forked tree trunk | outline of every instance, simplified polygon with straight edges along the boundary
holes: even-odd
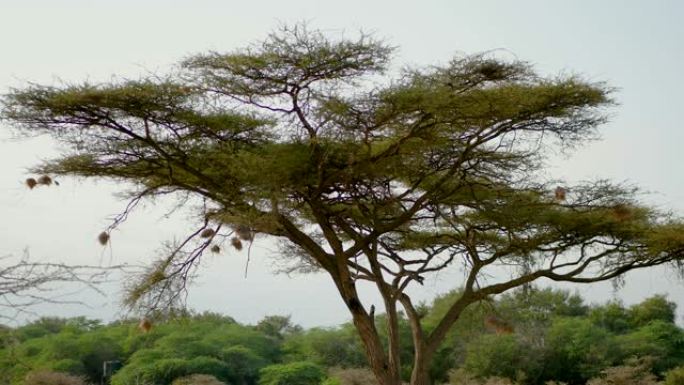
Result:
[[[351,306],[347,305],[353,316],[353,323],[362,341],[367,358],[371,369],[374,374],[379,385],[402,385],[400,373],[400,367],[395,364],[399,362],[399,349],[390,349],[389,353],[385,351],[378,333],[372,318],[361,307]]]
[[[388,354],[386,353],[375,325],[372,315],[368,314],[361,304],[354,283],[349,279],[340,279],[335,281],[337,287],[349,310],[352,315],[353,323],[361,339],[370,366],[377,380],[380,385],[401,385],[401,380],[398,366],[390,364],[392,362],[398,362],[398,348],[397,354],[391,361]],[[345,275],[346,271],[342,270],[343,278],[347,278]]]
[[[363,343],[369,363],[379,385],[402,385],[400,366],[391,364],[399,362],[399,349],[390,349],[386,352],[381,343],[379,345],[380,338],[375,328],[368,328],[363,319],[358,319],[354,317],[354,323]],[[410,385],[430,385],[429,368],[430,354],[423,348],[415,349],[414,366],[410,381]],[[418,343],[424,347],[425,340]],[[389,325],[387,325],[389,330],[393,328]],[[387,330],[390,334],[393,331]]]
[[[401,385],[401,382],[395,380],[399,377],[392,372],[392,368],[388,363],[385,352],[375,328],[369,328],[366,320],[360,320],[354,315],[354,323],[363,343],[369,364],[377,380],[380,385]]]

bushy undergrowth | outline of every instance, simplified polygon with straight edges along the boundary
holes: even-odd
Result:
[[[43,370],[32,372],[25,377],[24,385],[86,385],[85,379],[82,377],[58,372]]]
[[[376,379],[366,365],[362,346],[352,324],[344,324],[334,328],[303,329],[282,316],[267,316],[256,325],[241,325],[231,318],[215,314],[198,314],[168,321],[154,321],[150,331],[139,330],[137,320],[120,321],[107,325],[82,318],[65,319],[45,318],[17,328],[0,328],[0,385],[79,385],[100,383],[104,361],[119,362],[122,367],[111,378],[112,385],[186,385],[181,381],[207,382],[216,381],[229,385],[377,385]],[[533,288],[502,296],[493,301],[467,309],[434,357],[430,372],[433,384],[468,385],[654,385],[684,385],[684,330],[674,323],[675,306],[661,295],[631,306],[616,302],[600,305],[586,305],[580,297],[564,291]],[[429,332],[458,292],[441,296],[421,310],[424,329]],[[403,381],[409,381],[413,354],[410,332],[406,320],[402,318],[399,331]],[[382,331],[386,321],[384,314],[376,314],[377,328]],[[502,325],[506,328],[492,328],[492,318]]]

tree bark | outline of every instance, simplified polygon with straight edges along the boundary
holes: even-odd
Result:
[[[370,366],[377,380],[380,385],[401,385],[401,380],[399,370],[393,365],[391,365],[376,328],[373,319],[366,311],[359,299],[355,285],[349,274],[346,265],[338,264],[336,271],[328,271],[331,275],[347,307],[352,315],[353,323],[361,339]],[[397,352],[396,360],[392,362],[398,362],[398,349]]]
[[[413,369],[410,382],[410,385],[431,385],[429,374],[428,367],[424,366],[415,366]]]
[[[414,346],[414,360],[410,383],[412,385],[430,385],[429,370],[430,362],[433,350],[427,349],[427,343],[425,335],[420,322],[420,317],[416,311],[408,295],[402,294],[400,300],[406,312],[412,332],[412,338]]]
[[[395,383],[401,384],[401,371],[400,348],[399,328],[396,304],[392,299],[385,299],[385,304],[387,320],[388,342],[388,352],[389,370]]]

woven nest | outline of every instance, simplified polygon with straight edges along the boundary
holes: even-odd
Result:
[[[33,178],[27,178],[25,181],[26,186],[30,189],[32,189],[39,183]]]
[[[514,328],[507,322],[495,316],[490,315],[485,318],[484,323],[486,328],[498,334],[510,334],[514,332]]]
[[[632,215],[633,215],[632,211],[629,206],[628,206],[624,204],[616,204],[612,209],[612,213],[615,219],[619,221],[625,221],[631,219]]]
[[[38,184],[48,186],[52,184],[53,182],[52,178],[50,176],[46,175],[43,175],[39,177],[37,181]]]
[[[107,244],[110,238],[110,236],[107,232],[103,231],[98,236],[98,242],[103,246]]]
[[[238,225],[234,230],[237,236],[242,240],[248,241],[252,241],[254,238],[254,233],[248,226],[242,225]]]
[[[200,233],[200,237],[205,238],[211,238],[213,235],[214,237],[215,232],[213,229],[205,229]]]
[[[231,240],[231,244],[236,250],[241,251],[243,247],[243,245],[240,239],[236,237],[233,237]]]
[[[555,199],[559,201],[564,201],[566,198],[566,189],[562,187],[558,186],[554,191]]]
[[[142,318],[144,319],[141,319],[138,326],[141,331],[145,332],[149,332],[152,328],[152,322],[146,318]]]

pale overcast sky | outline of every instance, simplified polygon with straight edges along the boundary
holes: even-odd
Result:
[[[165,71],[182,57],[209,50],[231,50],[257,40],[282,23],[306,21],[313,27],[352,37],[357,30],[369,31],[398,47],[396,66],[443,63],[456,54],[495,50],[532,63],[544,74],[575,73],[616,86],[619,105],[611,110],[612,121],[603,128],[603,139],[558,161],[548,172],[555,177],[573,180],[603,177],[634,183],[649,191],[645,201],[684,215],[684,180],[682,176],[684,133],[679,115],[684,105],[682,66],[684,59],[684,2],[674,0],[612,1],[510,0],[490,1],[289,1],[267,0],[253,1],[123,1],[0,0],[0,92],[32,82],[54,84],[57,79],[68,81],[98,81]],[[58,153],[54,143],[46,139],[14,141],[7,127],[0,127],[0,254],[20,255],[26,247],[34,258],[72,263],[127,262],[136,263],[151,259],[163,240],[182,236],[192,225],[184,216],[164,219],[166,206],[146,207],[112,235],[112,249],[99,247],[95,237],[109,223],[107,218],[121,210],[125,203],[113,197],[117,185],[63,179],[59,187],[29,191],[23,185],[27,167]],[[331,283],[322,275],[290,277],[270,274],[274,244],[260,239],[255,246],[248,278],[243,277],[245,255],[233,253],[206,258],[198,285],[190,290],[190,306],[196,309],[223,312],[243,322],[254,322],[267,314],[291,314],[294,321],[307,326],[336,324],[347,320],[347,314]],[[627,275],[627,286],[615,294],[609,285],[573,286],[591,302],[619,298],[630,304],[657,293],[665,293],[684,310],[684,285],[671,270],[660,269]],[[92,308],[69,306],[46,306],[35,309],[45,315],[84,315],[110,320],[117,316],[117,295],[114,291],[109,298],[82,295]],[[459,284],[460,274],[445,271],[433,282],[415,291],[417,297],[427,300]]]

